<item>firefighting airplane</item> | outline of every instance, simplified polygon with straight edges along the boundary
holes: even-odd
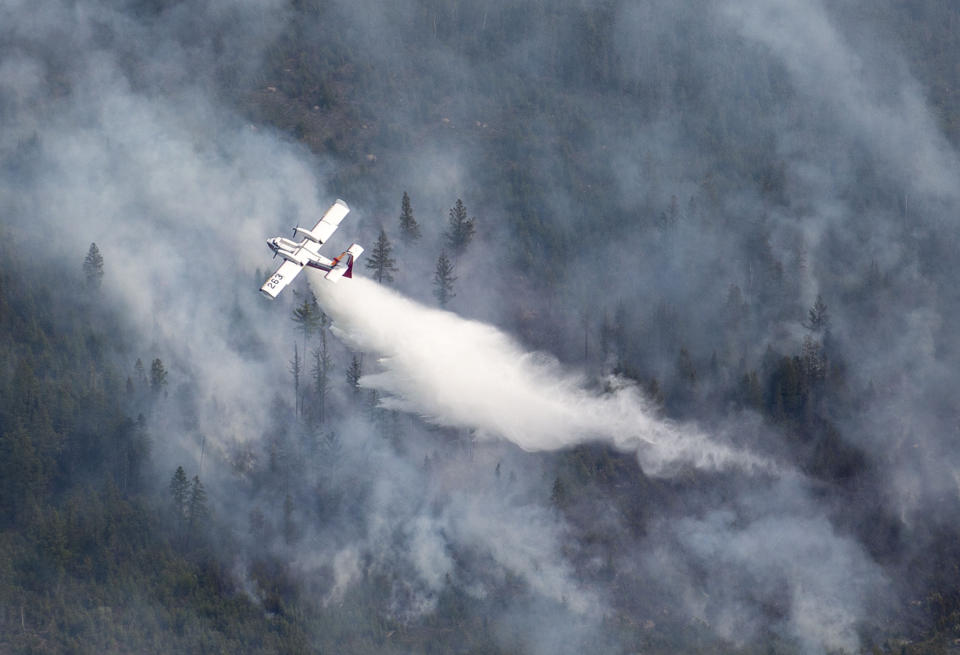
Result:
[[[261,292],[273,299],[307,266],[313,267],[327,272],[325,278],[334,282],[343,277],[351,278],[354,261],[363,252],[363,248],[355,243],[340,255],[332,260],[319,254],[319,249],[329,238],[349,211],[347,204],[339,198],[327,211],[314,228],[310,230],[297,226],[294,230],[294,237],[299,233],[305,238],[298,242],[282,237],[267,238],[267,243],[276,256],[282,256],[285,260],[278,269],[261,287]]]

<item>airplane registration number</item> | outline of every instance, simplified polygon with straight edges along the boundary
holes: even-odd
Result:
[[[280,273],[276,274],[268,281],[266,286],[271,289],[276,288],[283,279],[283,277]]]

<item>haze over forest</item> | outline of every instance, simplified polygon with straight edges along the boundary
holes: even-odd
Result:
[[[950,653],[960,639],[960,336],[960,238],[960,11],[948,0],[690,0],[394,0],[90,0],[0,1],[0,652],[673,653]],[[315,222],[338,197],[352,209],[323,252],[332,257],[355,241],[366,249],[349,278],[334,285],[308,270],[274,302],[257,291],[277,264],[263,240]]]

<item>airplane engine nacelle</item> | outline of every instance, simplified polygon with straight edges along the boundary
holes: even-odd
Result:
[[[307,257],[300,255],[297,253],[289,252],[280,248],[276,253],[288,261],[296,263],[300,265],[305,265],[309,261]]]
[[[310,230],[298,226],[294,228],[295,234],[299,234],[303,236],[307,239],[315,243],[319,244],[323,243],[321,239]]]

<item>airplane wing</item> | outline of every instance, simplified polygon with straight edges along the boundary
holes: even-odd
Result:
[[[304,266],[288,260],[285,260],[278,269],[263,285],[260,290],[270,298],[275,299],[280,292],[299,274]]]
[[[346,203],[342,200],[338,199],[327,211],[321,219],[309,234],[311,238],[321,244],[327,241],[350,210]]]

